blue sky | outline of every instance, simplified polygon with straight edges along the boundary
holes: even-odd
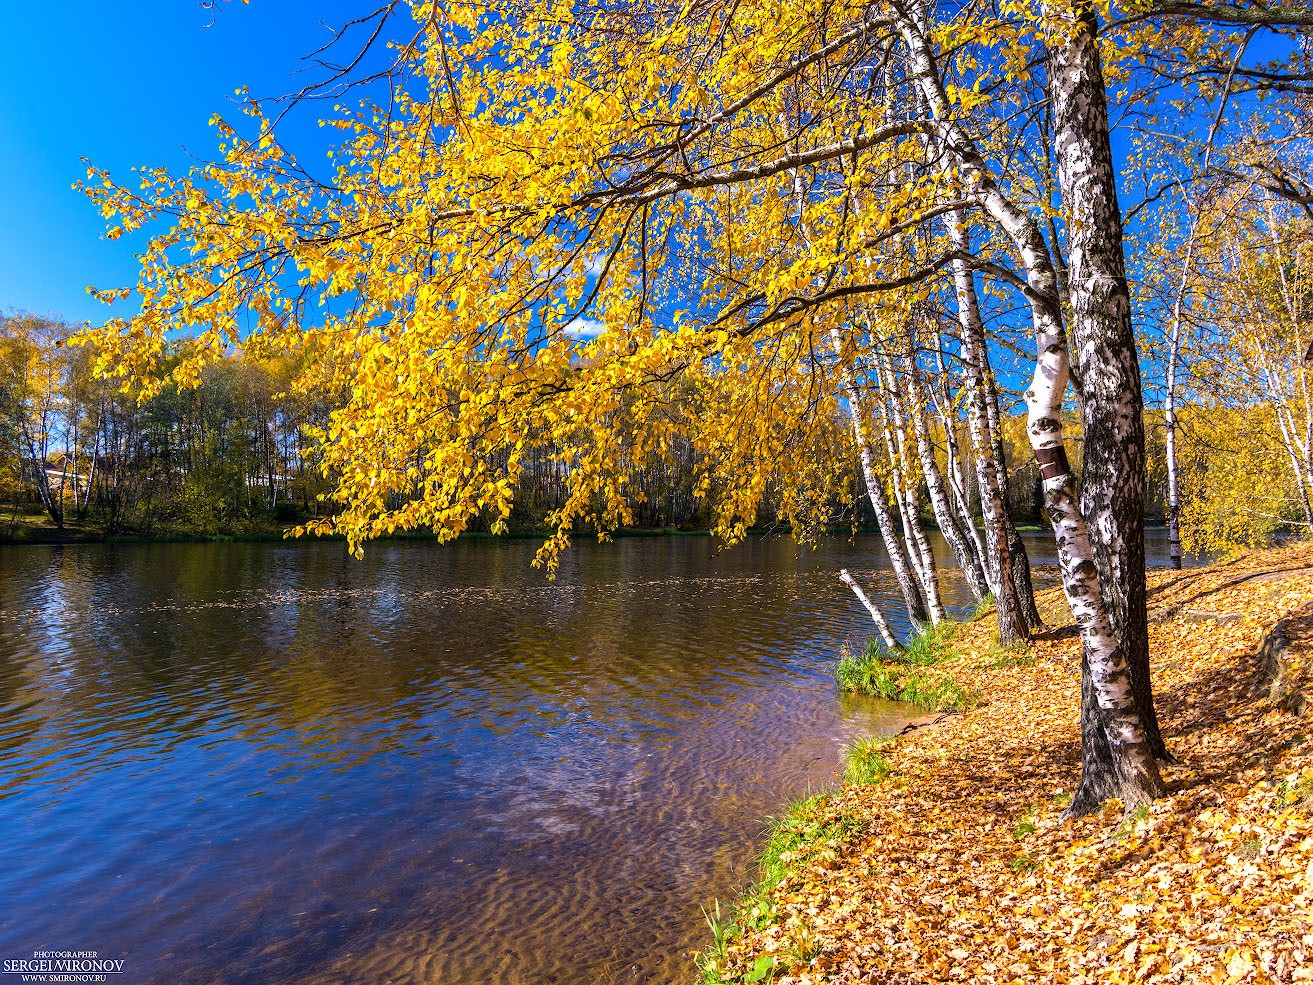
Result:
[[[135,279],[134,252],[144,244],[141,235],[111,242],[103,238],[104,221],[71,185],[84,175],[82,155],[125,180],[134,164],[186,170],[190,155],[208,157],[216,143],[207,122],[213,112],[236,118],[233,90],[244,84],[258,97],[283,95],[316,76],[301,71],[302,57],[331,38],[327,25],[339,26],[373,7],[358,0],[254,0],[249,4],[223,1],[215,15],[193,0],[138,0],[131,2],[68,0],[60,5],[16,4],[6,14],[5,30],[0,33],[0,310],[21,309],[64,316],[74,321],[104,319],[110,310],[85,294],[88,285],[104,288],[131,285]],[[322,131],[300,128],[309,140],[322,140]]]
[[[331,37],[323,24],[339,25],[361,12],[362,4],[348,0],[253,0],[252,4],[224,3],[214,18],[194,0],[136,0],[129,2],[72,0],[61,4],[8,4],[0,40],[0,311],[19,309],[63,315],[72,320],[102,320],[109,310],[85,294],[87,284],[101,288],[133,284],[140,239],[104,240],[104,222],[86,199],[69,186],[84,175],[82,155],[125,179],[134,164],[185,170],[191,155],[209,156],[216,142],[207,122],[212,113],[236,117],[233,91],[244,84],[256,96],[278,96],[305,83],[300,58]]]

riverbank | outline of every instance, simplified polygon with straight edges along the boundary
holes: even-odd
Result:
[[[22,517],[16,522],[0,523],[0,546],[89,544],[100,543],[209,543],[276,542],[287,540],[291,524],[241,532],[201,533],[178,531],[109,534],[88,525],[69,522],[61,530],[45,517]],[[710,537],[709,530],[684,530],[676,528],[625,528],[611,534],[613,538],[677,536]],[[501,535],[476,530],[461,534],[459,539],[543,539],[553,534],[553,529],[514,530]],[[438,541],[437,534],[424,530],[379,537],[375,542],[406,540]],[[346,538],[339,534],[291,539],[306,542],[325,540],[345,543]],[[750,536],[778,534],[778,529],[749,529]],[[578,536],[596,535],[594,531],[582,531]]]
[[[0,520],[0,546],[85,544],[92,543],[206,543],[273,542],[289,540],[287,534],[295,525],[289,524],[239,532],[199,533],[184,531],[167,531],[109,534],[90,525],[69,522],[60,530],[45,516],[28,515]],[[711,537],[711,530],[668,527],[627,527],[612,532],[609,536],[614,539],[637,537]],[[556,532],[554,528],[544,527],[512,530],[500,535],[484,531],[468,531],[459,535],[462,540],[499,539],[544,539]],[[399,532],[371,541],[377,543],[401,540],[438,541],[438,537],[430,529],[407,532]],[[789,536],[792,530],[786,526],[747,528],[748,537]],[[833,528],[831,534],[844,536],[877,533],[878,527]],[[346,538],[340,534],[290,539],[302,542],[325,540],[345,543]],[[596,530],[582,528],[572,536],[582,539],[596,538]]]
[[[1077,822],[1060,819],[1079,775],[1079,643],[1059,590],[1041,593],[1040,610],[1055,629],[1022,653],[999,655],[988,616],[969,624],[952,640],[958,655],[948,663],[954,678],[984,695],[979,706],[879,746],[879,768],[848,771],[855,782],[796,806],[773,828],[760,884],[745,896],[736,919],[725,908],[701,965],[705,982],[845,983],[976,982],[1286,982],[1313,979],[1313,725],[1304,696],[1313,694],[1313,544],[1301,543],[1194,570],[1150,572],[1150,630],[1158,708],[1167,745],[1179,762],[1164,769],[1170,795],[1127,818],[1117,803]]]

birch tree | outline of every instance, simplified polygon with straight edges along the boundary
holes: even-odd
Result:
[[[1210,303],[1206,340],[1199,342],[1196,399],[1202,406],[1194,416],[1203,426],[1186,438],[1193,446],[1188,481],[1199,488],[1187,490],[1183,505],[1183,535],[1191,548],[1224,552],[1261,543],[1281,529],[1313,530],[1313,357],[1308,356],[1313,334],[1309,327],[1313,304],[1313,281],[1309,277],[1313,220],[1266,189],[1250,185],[1223,196],[1216,206],[1220,225],[1207,231],[1211,256],[1203,278]],[[1227,461],[1215,461],[1219,447],[1229,452]]]
[[[79,494],[75,462],[80,415],[73,411],[68,392],[69,361],[62,347],[71,329],[59,321],[27,314],[0,318],[0,372],[3,376],[10,418],[6,428],[15,436],[23,461],[22,472],[36,490],[40,503],[58,530],[64,528],[66,493]]]
[[[1135,621],[1143,583],[1127,503],[1144,493],[1140,449],[1108,450],[1085,468],[1094,523],[1087,527],[1063,439],[1062,407],[1071,370],[1055,246],[1045,239],[1051,207],[1018,163],[1017,133],[1025,140],[1044,115],[1032,96],[1036,53],[1050,57],[1068,247],[1073,257],[1072,334],[1080,345],[1087,430],[1091,411],[1135,446],[1134,351],[1122,346],[1129,316],[1116,242],[1086,228],[1120,218],[1108,179],[1107,116],[1096,99],[1098,52],[1087,12],[1022,4],[1005,12],[934,10],[897,4],[692,4],[668,10],[541,4],[381,7],[383,19],[408,10],[416,26],[386,78],[386,98],[341,106],[324,120],[340,137],[325,178],[323,164],[300,161],[258,101],[241,127],[217,119],[220,160],[179,176],[149,170],[124,184],[93,168],[85,189],[110,221],[110,236],[161,221],[167,228],[149,241],[135,289],[141,310],[91,335],[99,344],[104,367],[154,388],[168,332],[189,330],[197,336],[167,377],[182,386],[238,341],[249,353],[295,353],[311,378],[351,395],[332,415],[317,453],[336,480],[337,514],[305,525],[303,533],[342,532],[356,553],[370,537],[423,525],[447,538],[466,530],[473,516],[504,524],[527,453],[523,436],[531,424],[549,433],[569,488],[538,559],[549,568],[581,524],[603,535],[633,517],[636,462],[667,454],[681,438],[695,442],[699,492],[712,498],[714,531],[728,542],[742,537],[768,489],[781,489],[782,509],[797,529],[813,528],[818,492],[838,486],[828,425],[860,403],[851,368],[873,354],[848,350],[845,315],[856,301],[918,311],[944,288],[956,265],[1008,287],[1024,302],[1036,347],[1028,391],[1029,439],[1045,484],[1065,591],[1086,650],[1087,722],[1094,722],[1106,755],[1089,759],[1074,811],[1119,795],[1129,806],[1162,791],[1128,657],[1144,655]],[[943,242],[943,217],[969,212],[989,231],[989,251]],[[699,396],[684,420],[663,415],[661,389],[676,380]],[[925,406],[915,355],[896,369],[911,409]],[[877,482],[866,483],[888,544],[897,543]],[[861,412],[850,416],[859,452],[870,447]],[[586,339],[575,329],[585,319],[602,328]],[[1108,587],[1106,574],[1125,575],[1129,588]]]

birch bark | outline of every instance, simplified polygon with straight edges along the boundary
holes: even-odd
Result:
[[[893,498],[900,517],[903,533],[902,542],[909,562],[926,596],[932,619],[935,606],[928,589],[930,582],[926,573],[925,556],[914,533],[914,522],[908,494],[905,457],[902,453],[902,438],[900,425],[899,441],[895,443],[894,432],[887,410],[882,416],[882,431],[886,452],[886,459],[889,464],[893,489]],[[881,387],[885,386],[881,378]]]
[[[1005,508],[1004,516],[1009,548],[1012,559],[1013,582],[1021,614],[1031,630],[1042,630],[1046,628],[1036,606],[1028,556],[1025,545],[1008,512]],[[988,356],[988,348],[982,342],[977,355],[978,364],[982,372],[985,391],[986,425],[994,459],[998,464],[1000,484],[1005,505],[1009,500],[1009,478],[1007,470],[1007,461],[1001,437],[1001,413],[998,388]]]
[[[910,72],[929,102],[941,142],[954,158],[974,199],[1011,239],[1024,267],[1036,336],[1037,353],[1034,378],[1027,393],[1028,435],[1044,480],[1045,503],[1056,538],[1064,591],[1083,641],[1086,667],[1083,686],[1092,695],[1098,714],[1092,719],[1105,739],[1106,756],[1097,772],[1082,772],[1079,803],[1074,799],[1070,813],[1081,813],[1108,796],[1118,795],[1129,808],[1161,794],[1164,788],[1137,712],[1128,666],[1100,591],[1100,577],[1083,515],[1076,502],[1074,478],[1069,468],[1062,435],[1061,406],[1068,379],[1069,360],[1057,297],[1056,272],[1036,219],[1007,198],[972,141],[954,120],[927,39],[912,17],[899,17],[898,26],[908,50]]]
[[[1180,532],[1179,470],[1176,452],[1176,434],[1178,426],[1176,411],[1177,373],[1180,354],[1180,339],[1184,307],[1198,234],[1203,216],[1201,203],[1191,202],[1187,195],[1186,204],[1191,217],[1180,277],[1174,299],[1170,329],[1164,400],[1165,432],[1165,448],[1168,483],[1168,522],[1170,567],[1175,570],[1182,569],[1182,554]],[[1235,54],[1219,103],[1218,109],[1207,136],[1201,171],[1206,175],[1209,169],[1217,135],[1230,97],[1236,68],[1254,33],[1251,28]]]
[[[949,502],[933,447],[930,442],[925,420],[925,403],[919,368],[916,363],[914,349],[909,336],[905,342],[902,357],[902,366],[909,403],[908,415],[911,419],[929,495],[937,523],[966,578],[969,587],[976,600],[983,599],[989,588],[978,558],[967,544],[966,537]]]
[[[1307,525],[1313,531],[1313,500],[1309,499],[1313,486],[1313,403],[1310,399],[1308,367],[1299,354],[1307,352],[1301,331],[1300,305],[1287,273],[1289,263],[1299,269],[1300,261],[1298,250],[1292,258],[1284,248],[1270,194],[1266,194],[1267,228],[1278,261],[1275,265],[1278,274],[1283,320],[1289,324],[1293,335],[1293,359],[1285,371],[1273,370],[1270,356],[1264,344],[1258,341],[1256,332],[1253,346],[1268,392],[1268,398],[1276,414],[1282,441],[1291,463]],[[1299,427],[1296,415],[1302,397],[1304,428]]]
[[[929,617],[921,592],[898,539],[882,485],[875,471],[863,421],[861,396],[854,380],[850,363],[843,350],[841,337],[837,329],[831,329],[831,343],[840,363],[843,387],[850,406],[854,435],[865,485],[891,564],[900,587],[912,626],[918,627],[926,623]]]
[[[971,463],[965,463],[958,438],[956,417],[952,409],[954,405],[950,387],[950,377],[943,358],[943,345],[941,337],[935,348],[936,362],[943,394],[937,395],[933,387],[928,388],[928,394],[945,429],[944,449],[947,461],[947,482],[952,506],[962,528],[969,538],[967,546],[971,551],[983,581],[990,584],[989,590],[993,591],[988,548],[975,523],[970,504],[969,485],[964,476],[964,469],[969,468]]]
[[[892,632],[882,612],[868,596],[853,576],[845,569],[841,569],[838,576],[840,580],[848,586],[861,603],[867,610],[876,626],[885,645],[891,650],[899,650],[903,648]]]
[[[937,566],[921,521],[919,498],[911,480],[910,458],[906,446],[906,426],[893,374],[880,357],[877,364],[885,411],[885,439],[893,471],[896,498],[899,504],[909,557],[913,562],[927,602],[932,624],[939,625],[946,617],[939,588]]]
[[[1079,389],[1083,411],[1085,450],[1080,506],[1089,525],[1100,586],[1114,634],[1120,641],[1129,669],[1131,687],[1149,747],[1156,758],[1168,758],[1154,707],[1150,675],[1144,554],[1145,450],[1142,389],[1124,262],[1121,213],[1116,188],[1095,12],[1088,0],[1076,0],[1072,5],[1050,1],[1041,5],[1049,22],[1049,92],[1054,114],[1055,150],[1066,229],[1069,297],[1072,311],[1072,338],[1080,354]],[[1086,748],[1086,773],[1095,773],[1097,750]],[[1093,706],[1084,709],[1084,715],[1098,714]]]
[[[984,377],[980,363],[985,339],[973,275],[964,261],[954,261],[954,276],[961,341],[961,356],[966,375],[969,432],[976,458],[976,471],[992,567],[999,638],[1005,646],[1028,639],[1029,628],[1021,612],[1014,579],[1012,554],[1008,536],[1006,502],[999,476],[1001,466],[988,439],[988,416]],[[959,210],[948,215],[949,238],[955,249],[969,254],[971,245],[965,217]]]
[[[832,347],[839,362],[845,394],[849,402],[864,482],[893,569],[903,595],[913,632],[928,622],[938,622],[944,613],[937,597],[937,583],[932,583],[935,596],[929,608],[908,566],[917,563],[909,557],[912,550],[910,543],[906,553],[899,544],[881,482],[874,469],[864,427],[861,396],[854,379],[851,359],[843,350],[842,339],[837,329],[832,328],[830,334]],[[803,221],[804,190],[800,174],[795,170],[793,179],[794,193],[797,199],[798,228],[805,242],[810,242],[810,235]],[[863,601],[886,640],[887,645],[896,645],[888,635],[888,628],[878,610],[862,596],[855,582],[845,579]],[[905,509],[901,496],[898,501],[901,509]],[[931,580],[922,574],[923,584]],[[904,512],[905,530],[907,520]]]

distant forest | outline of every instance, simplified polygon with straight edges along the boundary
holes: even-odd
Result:
[[[282,529],[333,512],[333,476],[326,475],[315,449],[336,404],[332,395],[295,392],[296,367],[287,362],[247,360],[240,353],[205,368],[195,388],[180,390],[175,383],[143,402],[91,372],[91,351],[63,344],[74,329],[58,318],[20,314],[0,317],[0,494],[7,509],[0,517],[0,540],[30,538],[33,525],[105,535],[177,536],[274,535]],[[690,442],[662,461],[653,457],[632,473],[634,527],[703,530],[711,525],[712,488],[699,494],[699,461]],[[533,445],[517,483],[509,532],[545,532],[551,514],[566,502],[569,464],[549,440]],[[1002,420],[1009,512],[1017,524],[1041,524],[1042,487],[1025,434],[1024,412]],[[826,513],[832,531],[876,528],[854,447],[848,457],[847,498],[834,497]],[[966,421],[941,415],[933,422],[936,452],[946,472],[973,468]],[[1162,522],[1167,508],[1162,413],[1150,409],[1148,427],[1150,520]],[[766,496],[754,525],[787,530],[777,489]],[[1249,420],[1263,433],[1263,412],[1194,409],[1195,420],[1216,425],[1219,417]],[[1292,493],[1284,513],[1247,538],[1256,541],[1300,517]],[[1212,427],[1209,437],[1186,443],[1202,456],[1212,444],[1244,429]],[[980,518],[977,482],[955,483],[973,516]],[[915,492],[924,523],[934,523],[922,480]],[[1080,467],[1079,415],[1071,423],[1076,468]],[[848,434],[847,422],[834,421],[835,441]],[[470,529],[488,531],[492,520],[482,516]]]

